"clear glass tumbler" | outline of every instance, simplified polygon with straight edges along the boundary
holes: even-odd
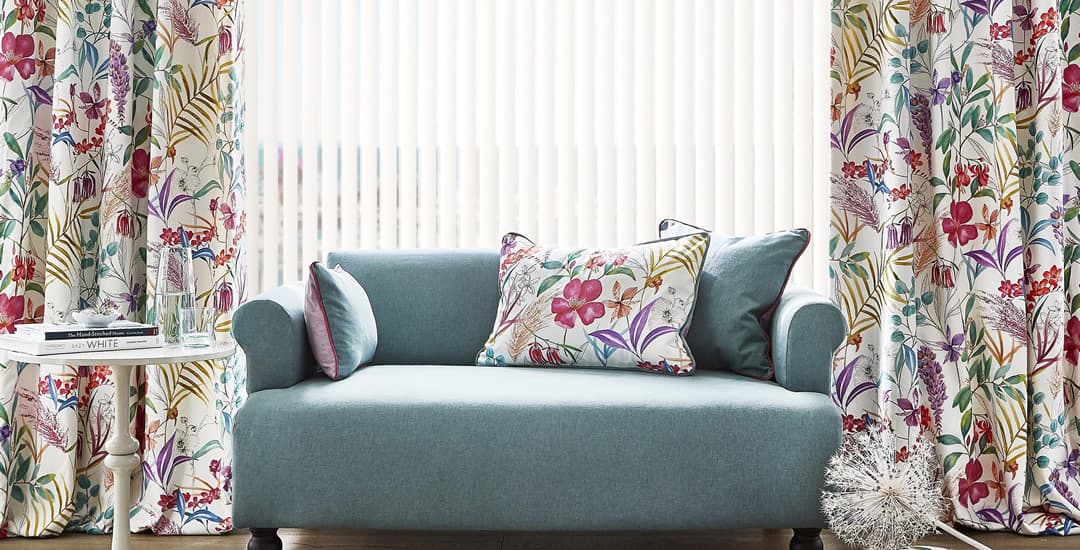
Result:
[[[185,307],[180,309],[180,342],[183,347],[194,348],[208,347],[213,344],[215,332],[216,308]]]
[[[165,246],[160,249],[154,296],[154,302],[149,315],[151,322],[159,326],[165,344],[178,344],[180,339],[180,309],[194,307],[195,293],[194,270],[191,247],[185,246]]]

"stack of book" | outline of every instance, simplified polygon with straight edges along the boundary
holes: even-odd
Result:
[[[92,328],[80,325],[66,324],[30,324],[16,325],[16,332],[12,334],[0,334],[0,347],[13,351],[33,355],[43,355],[162,347],[163,341],[157,326],[127,321],[116,321],[105,328]]]

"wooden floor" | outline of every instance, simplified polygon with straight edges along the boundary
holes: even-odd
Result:
[[[423,550],[690,550],[704,549],[787,550],[791,534],[789,530],[750,530],[673,533],[565,534],[504,533],[418,533],[412,532],[314,531],[293,529],[279,531],[287,549]],[[245,531],[224,536],[212,537],[158,537],[139,535],[133,537],[133,549],[172,550],[244,550],[248,539]],[[972,535],[995,550],[1023,550],[1030,549],[1051,550],[1080,549],[1080,537],[1026,537],[1002,533],[979,533]],[[28,550],[107,550],[110,545],[108,536],[73,535],[50,539],[11,539],[0,542],[0,548]],[[922,544],[944,548],[963,549],[967,547],[946,536],[932,536]],[[823,537],[826,550],[848,548],[826,533]]]

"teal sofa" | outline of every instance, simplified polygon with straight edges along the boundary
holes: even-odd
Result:
[[[838,310],[826,298],[806,289],[788,288],[770,321],[775,380],[757,380],[717,370],[699,370],[691,377],[676,377],[637,371],[472,366],[491,329],[496,311],[499,258],[496,251],[447,251],[355,251],[330,254],[328,265],[339,264],[365,286],[377,321],[378,343],[373,362],[337,383],[316,372],[307,342],[302,284],[277,287],[242,305],[234,315],[234,336],[246,355],[249,397],[235,418],[234,524],[251,529],[250,549],[282,548],[276,527],[435,530],[665,530],[779,527],[796,528],[792,549],[821,548],[819,500],[824,466],[841,441],[841,415],[829,397],[831,355],[844,336],[844,322]]]

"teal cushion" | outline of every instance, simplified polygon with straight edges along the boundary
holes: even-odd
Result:
[[[477,352],[491,333],[499,300],[498,276],[500,263],[498,248],[482,250],[453,249],[435,250],[395,249],[366,249],[331,252],[326,263],[339,265],[359,281],[368,293],[374,315],[378,322],[378,344],[372,364],[437,364],[474,365]]]
[[[318,262],[313,262],[310,267],[305,303],[304,314],[310,346],[320,369],[332,379],[337,380],[348,376],[359,367],[371,361],[377,345],[376,321],[366,292],[353,276],[338,267],[331,269]]]
[[[726,236],[714,234],[702,268],[699,284],[697,303],[686,338],[700,369],[722,369],[762,379],[771,379],[774,373],[769,329],[772,313],[780,299],[795,263],[809,244],[810,233],[803,228],[769,234],[743,237]],[[700,232],[701,228],[671,219],[660,222],[660,237],[665,238]]]

